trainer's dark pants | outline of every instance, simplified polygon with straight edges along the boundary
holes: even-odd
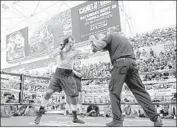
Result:
[[[145,89],[145,87],[142,82],[139,75],[138,70],[136,63],[134,59],[126,58],[122,58],[118,60],[113,64],[113,68],[111,71],[111,80],[109,86],[110,95],[112,111],[113,115],[113,120],[116,121],[121,121],[122,114],[120,100],[121,100],[120,96],[124,82],[125,82],[130,89],[137,100],[144,110],[146,114],[147,114],[151,121],[155,122],[157,118],[158,115],[155,107],[152,102],[150,97],[148,93]]]

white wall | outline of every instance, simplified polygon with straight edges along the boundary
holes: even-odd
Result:
[[[133,32],[135,32],[132,34],[145,32],[147,31],[150,31],[157,28],[162,28],[167,27],[172,25],[176,25],[176,1],[124,1],[123,3],[125,12],[126,12],[129,18],[129,20],[128,20]],[[126,35],[130,35],[132,33],[129,33],[129,28],[125,19],[122,24],[122,28],[123,27],[126,34]],[[120,6],[122,5],[121,3]],[[122,13],[121,15],[123,15]]]

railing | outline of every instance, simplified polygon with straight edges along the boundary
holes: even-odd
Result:
[[[25,103],[1,103],[1,105],[23,105],[30,106],[28,105],[36,106],[40,106],[40,104],[30,103],[32,104],[28,103],[29,104]],[[154,105],[165,105],[172,104],[176,104],[176,101],[172,101],[170,102],[153,102]],[[139,105],[139,103],[129,102],[121,102],[121,104],[122,104],[125,105],[123,104],[130,105]],[[100,105],[100,106],[103,105],[110,105],[110,103],[97,103],[95,104],[95,102],[94,105]],[[89,105],[93,104],[94,103],[82,103],[82,105]]]
[[[25,79],[27,78],[31,78],[41,80],[46,80],[48,81],[52,78],[46,77],[42,77],[27,75],[23,74],[13,73],[1,72],[1,74],[13,76],[19,77],[19,79],[13,79],[1,77],[2,80],[8,80],[17,82],[19,85],[19,89],[15,89],[9,88],[10,89],[5,88],[1,88],[1,91],[5,90],[10,91],[15,91],[19,92],[19,98],[18,103],[12,103],[15,105],[23,105],[21,104],[26,105],[22,102],[24,98],[23,95],[25,92],[29,93],[31,93],[29,92],[24,90]],[[94,78],[83,78],[82,81],[90,80],[103,79],[110,79],[110,77],[96,77]],[[159,103],[153,103],[156,104],[176,104],[176,102],[161,102]],[[172,81],[160,81],[160,83],[170,83],[170,82],[174,83],[177,81],[173,79]],[[147,81],[143,83],[148,84],[154,84],[159,83],[159,81],[155,81],[148,83]],[[127,103],[122,102],[122,104],[125,104],[138,105],[138,103],[133,103],[135,102],[132,103],[128,102],[130,103],[125,102]],[[38,83],[38,85],[43,86],[47,86],[48,84],[43,83],[41,84]],[[107,103],[99,104],[99,103],[96,105],[107,105],[111,103]],[[83,103],[83,105],[88,105],[92,103],[90,103]],[[3,103],[5,104],[0,104],[3,105],[13,105],[8,103],[9,104]],[[32,93],[40,93],[39,92],[34,92],[30,92]],[[35,105],[33,104],[25,104],[28,105]],[[40,92],[41,95],[44,92]],[[175,70],[170,70],[173,71]]]

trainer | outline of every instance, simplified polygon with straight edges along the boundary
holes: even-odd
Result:
[[[92,51],[95,52],[104,50],[108,50],[113,67],[111,71],[111,79],[109,84],[109,88],[111,104],[112,109],[113,119],[111,122],[106,124],[106,126],[112,127],[116,126],[117,127],[122,127],[123,125],[122,113],[121,108],[121,104],[120,100],[121,100],[120,96],[124,82],[125,82],[132,92],[139,103],[142,107],[146,113],[150,120],[154,122],[154,126],[161,126],[163,125],[162,121],[160,117],[157,113],[157,111],[154,105],[151,100],[150,96],[146,90],[141,80],[138,72],[138,68],[136,62],[133,48],[129,40],[125,37],[119,34],[118,28],[112,27],[107,30],[107,34],[102,40],[98,40],[95,36],[92,36],[88,39],[91,41],[92,45]]]

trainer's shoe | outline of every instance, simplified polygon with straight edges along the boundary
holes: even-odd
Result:
[[[155,123],[154,121],[154,127],[162,127],[163,123],[161,117],[159,115],[157,119]]]
[[[85,122],[77,118],[75,119],[73,119],[73,123],[76,123],[85,124]]]
[[[106,124],[107,127],[123,127],[123,121],[111,121],[111,122]]]

